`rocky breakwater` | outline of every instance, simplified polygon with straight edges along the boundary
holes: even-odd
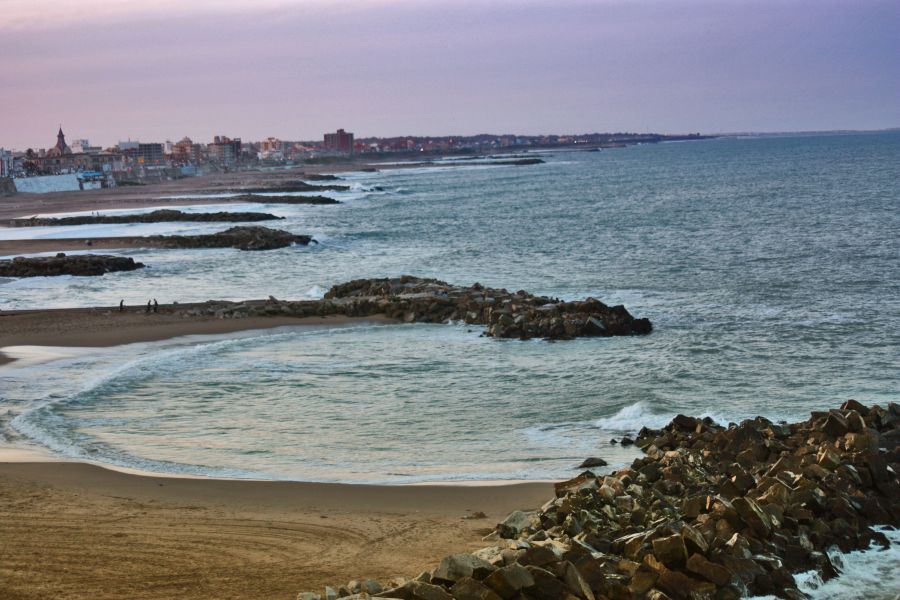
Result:
[[[234,197],[228,198],[228,202],[245,203],[282,204],[334,205],[343,203],[335,199],[320,195],[310,196],[297,196],[277,195],[273,196],[269,195],[263,196],[255,194],[244,194]]]
[[[311,242],[317,243],[312,237],[304,235],[297,235],[281,230],[276,230],[259,226],[239,226],[212,234],[185,236],[149,236],[141,239],[147,246],[167,248],[233,248],[243,250],[267,250],[281,248],[293,245],[307,245]]]
[[[267,220],[279,220],[284,218],[267,213],[247,212],[187,213],[178,210],[162,209],[146,213],[122,215],[89,215],[55,218],[41,218],[13,219],[3,222],[4,225],[12,227],[63,226],[94,224],[117,224],[140,223],[177,222],[255,222]]]
[[[64,275],[85,276],[99,276],[110,272],[135,270],[145,266],[141,262],[135,262],[132,258],[107,255],[80,255],[68,256],[62,252],[52,257],[36,257],[32,258],[18,257],[8,260],[0,260],[0,276],[7,277],[31,277]]]
[[[451,285],[443,281],[405,276],[392,279],[362,279],[335,286],[325,295],[326,299],[342,300],[355,299],[374,299],[387,316],[410,322],[441,322],[461,320],[467,323],[487,326],[486,335],[501,338],[521,338],[573,339],[577,337],[630,335],[651,333],[652,325],[648,319],[634,317],[621,305],[611,307],[593,298],[577,301],[565,302],[558,299],[533,295],[523,290],[513,292],[500,288],[489,288],[477,283],[468,287]]]
[[[846,551],[890,544],[884,535],[872,529],[873,524],[900,526],[900,404],[868,407],[850,400],[836,410],[813,413],[808,421],[779,425],[761,417],[725,427],[681,414],[662,430],[641,430],[636,442],[646,455],[629,466],[602,477],[589,471],[556,486],[556,496],[536,512],[512,512],[486,539],[492,544],[476,552],[446,557],[437,567],[409,581],[399,580],[383,587],[375,581],[352,582],[336,589],[325,587],[325,594],[301,592],[300,600],[377,597],[428,600],[676,599],[680,600],[731,599],[768,593],[782,598],[804,598],[791,573],[816,569],[825,580],[838,574],[826,551],[834,547]]]
[[[488,288],[476,283],[472,286],[455,286],[439,280],[405,276],[391,279],[361,279],[332,287],[321,301],[281,301],[233,303],[212,303],[190,310],[223,318],[275,315],[300,317],[338,315],[357,317],[381,315],[404,322],[442,323],[456,321],[486,326],[484,335],[500,338],[528,339],[537,337],[558,340],[587,336],[612,336],[646,334],[653,329],[649,320],[633,318],[623,306],[610,307],[592,298],[581,301],[564,302],[557,299],[533,295],[521,290],[513,293],[503,289]]]
[[[336,191],[349,191],[351,186],[338,184],[311,184],[301,181],[294,181],[292,182],[282,182],[260,187],[245,187],[233,190],[235,192],[251,194],[266,193],[275,193],[279,192],[284,193],[309,192]]]

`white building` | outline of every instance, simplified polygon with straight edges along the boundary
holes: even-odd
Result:
[[[90,146],[89,140],[85,139],[76,139],[70,142],[69,146],[73,153],[88,153]]]

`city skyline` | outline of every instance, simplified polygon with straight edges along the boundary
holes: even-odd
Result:
[[[70,135],[106,147],[122,140],[176,141],[185,135],[204,142],[221,133],[257,141],[270,136],[293,140],[318,140],[322,132],[344,128],[362,137],[471,135],[485,133],[530,135],[617,131],[661,133],[878,129],[900,126],[900,81],[896,76],[900,11],[893,3],[875,1],[858,7],[838,2],[732,2],[727,6],[693,0],[675,3],[573,2],[563,8],[542,0],[484,5],[462,0],[421,4],[407,1],[305,2],[266,0],[249,7],[233,1],[192,3],[189,8],[170,1],[155,4],[11,0],[0,9],[0,54],[11,57],[0,74],[0,146],[21,149],[53,145],[47,139],[61,122]]]

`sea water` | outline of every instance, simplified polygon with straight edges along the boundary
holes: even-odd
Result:
[[[533,166],[426,166],[342,175],[351,190],[326,193],[342,205],[204,205],[183,210],[263,210],[286,218],[264,224],[315,237],[320,244],[263,252],[229,250],[131,250],[120,252],[147,264],[148,269],[93,278],[66,277],[0,280],[0,310],[41,307],[144,305],[150,297],[165,303],[267,297],[294,299],[321,297],[331,285],[356,278],[411,274],[570,298],[593,296],[653,320],[650,336],[560,342],[497,340],[481,336],[481,328],[457,323],[288,327],[220,336],[197,336],[104,349],[10,348],[21,360],[0,369],[0,436],[8,443],[35,443],[60,455],[163,473],[358,483],[399,483],[567,478],[587,455],[604,457],[613,467],[629,463],[638,452],[609,442],[644,426],[660,427],[677,413],[709,416],[724,424],[760,414],[774,420],[798,420],[852,398],[871,404],[897,401],[900,352],[900,133],[739,138],[543,155],[547,163]],[[800,576],[801,587],[815,598],[893,597],[900,588],[896,532],[887,531],[895,547],[834,557],[848,575],[824,584],[813,575]],[[166,223],[0,230],[2,238],[184,234],[216,232],[222,223]]]
[[[347,192],[327,192],[342,205],[207,205],[184,210],[264,210],[286,218],[268,225],[314,236],[320,244],[263,252],[146,249],[121,252],[149,265],[145,270],[87,278],[65,277],[2,280],[0,308],[144,305],[150,297],[165,303],[223,299],[320,297],[331,285],[356,278],[411,274],[570,298],[593,296],[653,320],[651,336],[551,342],[503,341],[482,337],[480,328],[458,324],[301,328],[134,345],[4,368],[0,373],[0,423],[7,438],[36,441],[62,454],[157,471],[302,480],[392,483],[482,479],[555,479],[568,476],[584,456],[599,455],[616,465],[631,461],[634,454],[608,441],[644,426],[660,426],[677,413],[709,415],[723,424],[760,414],[774,420],[800,419],[850,398],[879,404],[897,400],[900,325],[900,133],[744,138],[636,146],[610,151],[544,153],[545,164],[526,166],[428,166],[344,174]],[[165,223],[7,230],[0,235],[56,237],[210,232],[223,224]]]

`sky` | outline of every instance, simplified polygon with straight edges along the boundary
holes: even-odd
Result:
[[[661,133],[875,129],[900,126],[900,3],[896,0],[491,0],[0,0],[0,148],[52,147],[59,124],[70,139],[83,138],[105,147],[127,139],[149,142],[189,138],[206,143],[216,134],[256,141],[272,135],[287,140],[315,139],[340,127],[363,136],[575,133],[621,131]]]

